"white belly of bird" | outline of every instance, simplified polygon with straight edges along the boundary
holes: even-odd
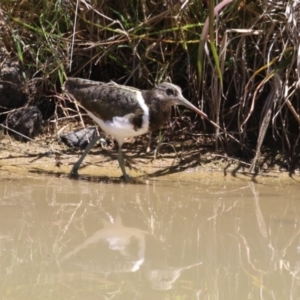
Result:
[[[112,120],[104,121],[96,116],[91,112],[87,111],[90,116],[102,129],[104,131],[115,138],[119,144],[119,145],[123,143],[124,139],[130,137],[138,136],[149,132],[149,109],[144,100],[140,91],[136,91],[136,98],[138,102],[144,113],[143,117],[142,126],[136,130],[130,120],[129,116],[115,116]]]
[[[133,125],[128,117],[114,117],[112,120],[104,121],[95,116],[94,114],[88,111],[87,111],[90,116],[101,128],[104,131],[108,134],[114,137],[118,140],[120,138],[124,139],[125,138],[137,136],[147,133],[149,130],[149,118],[146,114],[143,117],[142,127],[135,130]]]
[[[137,136],[142,135],[149,132],[149,109],[144,100],[142,95],[140,91],[136,90],[136,99],[143,111],[142,124],[141,128],[135,129],[133,124],[130,121],[130,115],[120,116],[116,116],[109,120],[105,121],[99,118],[90,111],[86,110],[89,115],[101,128],[104,131],[115,138],[120,146],[123,144],[125,138]]]

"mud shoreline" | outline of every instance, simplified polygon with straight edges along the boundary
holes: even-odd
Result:
[[[159,148],[156,152],[146,153],[146,138],[144,137],[138,147],[130,142],[124,145],[123,151],[127,163],[126,167],[132,179],[131,183],[142,183],[151,180],[190,181],[204,180],[208,178],[218,180],[245,180],[257,183],[285,181],[287,183],[300,182],[299,173],[291,174],[277,165],[263,169],[257,174],[251,174],[246,170],[249,165],[236,159],[228,157],[195,147],[190,147],[181,152],[174,152],[171,143]],[[0,177],[5,176],[20,177],[33,175],[62,177],[69,178],[69,173],[73,165],[81,155],[82,150],[71,148],[57,142],[55,138],[50,138],[45,135],[35,140],[24,143],[16,141],[8,136],[2,136],[0,143]],[[79,177],[74,179],[111,183],[123,183],[116,156],[117,152],[114,147],[104,148],[98,145],[94,147],[84,161],[79,171]]]

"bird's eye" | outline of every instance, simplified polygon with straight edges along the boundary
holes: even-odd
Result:
[[[174,91],[171,89],[169,87],[166,91],[167,95],[169,96],[174,95]]]

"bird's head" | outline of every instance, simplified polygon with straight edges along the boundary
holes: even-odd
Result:
[[[152,91],[153,93],[153,98],[164,102],[169,103],[170,106],[177,105],[182,105],[194,111],[200,115],[205,118],[208,118],[206,114],[200,110],[191,103],[182,95],[182,91],[180,87],[174,84],[168,83],[169,82],[164,82],[154,87]]]

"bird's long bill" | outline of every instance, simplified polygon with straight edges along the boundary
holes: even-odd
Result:
[[[206,119],[208,119],[208,116],[203,112],[196,107],[186,99],[184,97],[180,97],[178,100],[177,105],[181,105],[185,106],[190,109],[194,111],[198,114]]]

